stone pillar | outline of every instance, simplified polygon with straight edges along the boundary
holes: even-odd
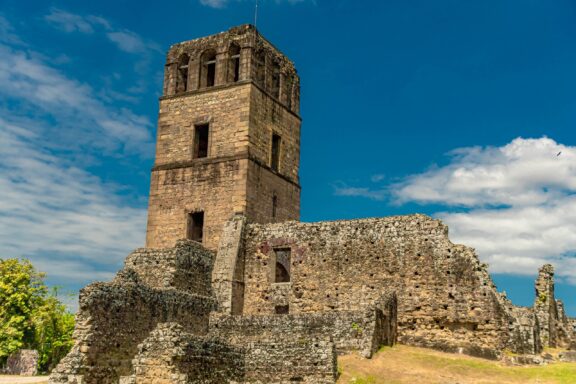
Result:
[[[557,330],[558,314],[554,292],[554,269],[552,265],[547,264],[539,269],[539,274],[535,284],[535,296],[534,310],[540,325],[540,335],[543,347],[557,347]]]
[[[244,282],[243,253],[242,245],[244,228],[246,223],[246,218],[240,214],[236,214],[224,227],[220,240],[212,275],[212,287],[217,300],[219,312],[230,315],[242,314]]]

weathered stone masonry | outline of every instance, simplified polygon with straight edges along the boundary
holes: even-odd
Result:
[[[169,49],[165,70],[164,93],[160,101],[155,164],[152,171],[146,243],[148,247],[157,248],[173,246],[177,239],[191,237],[189,217],[191,213],[203,212],[202,235],[197,235],[208,249],[217,249],[222,226],[236,213],[243,213],[250,221],[263,223],[298,219],[300,202],[299,169],[300,136],[299,97],[299,79],[293,64],[251,26],[241,26],[219,34],[174,45]],[[203,128],[206,136],[200,135]]]
[[[399,342],[493,358],[497,358],[504,349],[537,352],[537,347],[528,345],[534,341],[511,336],[518,320],[505,299],[497,292],[485,266],[481,264],[472,249],[451,243],[448,238],[448,228],[440,222],[421,215],[386,218],[316,223],[291,222],[267,225],[250,224],[245,230],[244,301],[243,314],[248,315],[273,314],[277,306],[289,306],[289,313],[310,313],[359,310],[377,301],[384,290],[393,290],[398,296],[398,322]],[[291,249],[290,283],[274,283],[275,249]]]
[[[138,249],[127,258],[124,267],[112,282],[93,284],[82,290],[75,337],[76,343],[72,350],[51,375],[50,382],[75,384],[142,383],[208,383],[219,384],[229,382],[249,384],[298,381],[306,383],[333,383],[336,377],[336,349],[331,337],[333,317],[318,320],[319,329],[301,327],[300,337],[295,338],[291,333],[292,323],[307,324],[306,318],[270,317],[235,319],[219,315],[210,322],[209,315],[217,306],[211,295],[212,253],[194,241],[180,241],[173,249]],[[248,329],[269,328],[267,333],[254,335],[249,341],[231,337],[236,322],[242,322],[238,335]],[[356,317],[361,321],[368,321],[362,317]],[[374,348],[366,343],[365,348]]]
[[[546,265],[539,271],[534,308],[515,307],[494,285],[485,267],[471,248],[449,242],[447,226],[424,215],[313,223],[297,223],[300,202],[299,169],[300,138],[299,81],[294,65],[251,26],[244,25],[219,34],[174,45],[169,50],[165,69],[164,92],[160,102],[156,159],[152,172],[146,246],[128,255],[123,268],[111,282],[91,284],[81,291],[74,348],[50,376],[50,383],[87,384],[286,384],[290,383],[333,384],[337,378],[337,353],[358,352],[369,358],[382,346],[397,342],[490,358],[501,358],[506,351],[521,355],[517,361],[528,361],[546,347],[576,348],[575,320],[567,317],[562,303],[554,297],[553,267]],[[564,353],[567,360],[575,353]]]

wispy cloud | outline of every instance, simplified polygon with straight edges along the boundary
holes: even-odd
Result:
[[[113,23],[100,16],[88,15],[80,15],[56,8],[52,8],[49,14],[44,17],[46,21],[57,28],[69,33],[74,32],[78,32],[86,34],[92,34],[101,30],[109,41],[115,45],[121,50],[128,53],[142,54],[148,51],[159,52],[160,50],[157,44],[153,42],[147,41],[135,32],[129,30],[116,27]]]
[[[115,32],[111,32],[107,33],[108,38],[118,46],[122,50],[129,53],[141,53],[146,51],[147,46],[140,37],[136,34],[132,32],[128,31],[119,31]]]
[[[445,211],[435,214],[449,224],[452,240],[476,247],[481,258],[490,264],[493,272],[525,274],[533,274],[542,263],[551,262],[558,267],[558,275],[565,277],[576,285],[576,186],[576,147],[560,144],[549,138],[544,137],[536,139],[518,138],[501,147],[476,147],[460,148],[449,153],[449,163],[443,166],[435,166],[422,173],[409,176],[400,182],[377,188],[340,186],[336,189],[336,194],[346,196],[357,196],[380,200],[387,200],[399,204],[411,202],[446,206]],[[464,212],[454,212],[453,207]]]
[[[21,39],[17,36],[11,23],[0,13],[0,42],[9,44],[22,45],[23,43]]]
[[[76,32],[87,33],[89,34],[95,32],[91,22],[85,18],[75,14],[70,13],[60,9],[52,8],[49,14],[44,17],[44,19],[59,28],[66,32]]]
[[[200,3],[203,5],[208,6],[214,8],[222,8],[227,4],[229,0],[200,0]]]
[[[46,271],[51,278],[66,283],[82,282],[110,277],[130,249],[142,245],[145,221],[145,209],[132,207],[117,196],[119,186],[108,184],[86,171],[76,167],[74,163],[55,157],[43,143],[43,137],[36,134],[31,127],[36,123],[23,120],[15,122],[0,118],[0,155],[3,160],[0,164],[0,188],[2,195],[0,202],[0,257],[29,257],[39,270]]]
[[[225,8],[229,3],[234,2],[239,2],[243,1],[245,2],[248,0],[199,0],[200,4],[210,7],[214,8],[219,9]],[[314,0],[274,0],[273,2],[277,4],[286,3],[290,4],[294,4],[303,3],[308,1],[314,3]]]
[[[57,135],[63,140],[63,144],[78,146],[88,144],[110,152],[119,150],[134,153],[139,153],[145,157],[151,156],[152,150],[151,122],[145,117],[136,115],[128,110],[105,104],[94,95],[94,90],[88,85],[67,77],[63,73],[25,51],[0,44],[0,55],[3,59],[0,63],[0,94],[8,100],[14,100],[19,103],[34,107],[35,113],[44,112],[61,123],[58,127]],[[61,129],[73,123],[71,130]]]
[[[339,181],[334,187],[335,195],[340,196],[363,197],[375,200],[383,200],[387,198],[388,194],[386,190],[378,189],[372,189],[368,187],[353,187]]]
[[[84,167],[95,157],[99,160],[112,159],[126,162],[133,157],[138,162],[153,154],[152,124],[146,116],[137,114],[119,103],[102,98],[97,86],[79,80],[59,68],[55,61],[22,42],[11,24],[0,15],[0,97],[0,155],[0,257],[29,257],[38,269],[47,272],[51,282],[70,288],[90,281],[110,278],[128,252],[135,247],[143,245],[146,211],[143,203],[122,197],[126,192],[126,186],[103,180]]]

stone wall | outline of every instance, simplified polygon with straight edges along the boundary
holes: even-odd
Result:
[[[573,327],[570,326],[570,322],[565,313],[563,303],[555,298],[554,287],[554,269],[552,265],[547,264],[539,269],[539,274],[535,284],[535,294],[534,311],[538,319],[540,326],[540,336],[543,347],[561,347],[566,348],[570,346],[576,338]]]
[[[535,355],[542,352],[542,347],[540,335],[541,329],[537,318],[534,312],[533,308],[521,307],[513,306],[511,302],[506,300],[504,305],[508,305],[508,309],[512,316],[509,323],[510,337],[507,350],[515,354],[528,355]]]
[[[53,372],[50,379],[50,383],[78,383],[83,380],[82,384],[117,384],[120,377],[130,375],[132,359],[136,354],[138,345],[143,342],[159,323],[174,322],[182,325],[187,332],[198,335],[207,334],[209,314],[215,307],[215,300],[206,294],[210,289],[210,276],[213,254],[194,242],[180,241],[174,249],[158,250],[137,250],[127,258],[124,269],[120,271],[111,283],[93,283],[80,291],[80,304],[74,336],[76,342],[71,351]],[[207,270],[208,279],[201,274]]]
[[[328,339],[316,338],[295,339],[290,337],[272,340],[247,343],[245,379],[242,384],[290,384],[296,382],[308,384],[335,384],[337,377],[337,364],[334,343]]]
[[[513,314],[497,291],[484,265],[480,263],[472,248],[450,243],[447,228],[441,222],[422,215],[412,215],[386,218],[314,223],[291,222],[265,225],[251,224],[246,228],[244,278],[244,314],[249,315],[264,315],[274,313],[277,306],[289,306],[289,312],[295,314],[319,312],[360,310],[373,304],[383,292],[391,290],[398,294],[399,342],[497,359],[503,349],[519,350],[532,348],[514,343],[531,341],[510,338],[510,328],[515,322]],[[275,283],[275,249],[291,249],[290,283]]]
[[[568,329],[572,331],[572,333],[573,337],[569,348],[576,351],[576,319],[574,318],[569,318],[568,321]]]
[[[269,165],[271,156],[272,138],[272,133],[278,134],[281,138],[281,142],[279,168],[277,173],[283,176],[288,180],[297,184],[299,176],[300,132],[300,118],[293,113],[277,103],[275,99],[258,87],[254,87],[250,95],[250,152],[257,163]],[[256,183],[251,185],[255,187]]]
[[[132,363],[132,374],[121,379],[119,384],[185,384],[189,383],[220,384],[231,382],[244,380],[244,364],[245,354],[243,349],[232,347],[227,343],[207,337],[194,335],[187,332],[184,327],[176,323],[163,323],[158,325],[138,347],[138,352]]]
[[[240,336],[247,328],[256,329],[259,319],[249,325],[249,319],[236,323],[227,322],[226,332],[210,329],[209,315],[217,308],[212,294],[211,281],[214,254],[195,242],[180,240],[173,249],[138,249],[128,256],[123,268],[112,282],[91,284],[81,291],[74,347],[51,374],[50,383],[85,384],[172,384],[198,383],[213,384],[234,383],[238,384],[289,383],[296,381],[304,383],[334,383],[336,375],[336,347],[328,335],[309,330],[295,339],[287,327],[271,336],[268,332],[244,341]],[[372,322],[374,328],[385,329],[390,338],[393,332],[394,301],[390,298],[377,307],[389,318],[377,317]]]
[[[146,245],[151,248],[172,247],[177,239],[189,238],[189,213],[200,212],[204,214],[202,242],[209,249],[215,250],[218,246],[223,225],[236,213],[242,213],[254,222],[264,223],[298,219],[300,206],[299,165],[300,150],[299,81],[293,63],[267,41],[251,26],[240,26],[219,34],[174,45],[167,54],[164,94],[160,101],[155,164],[152,170]],[[195,151],[200,140],[196,136],[196,127],[208,125],[207,153],[205,157],[198,157]],[[204,58],[206,51],[214,55],[215,74],[214,85],[202,84],[206,64]],[[272,165],[272,135],[280,135],[279,162],[277,169]],[[234,52],[240,50],[238,79],[230,78],[230,69],[236,65]]]
[[[248,167],[247,151],[248,131],[248,100],[251,86],[247,84],[214,92],[204,92],[176,98],[161,99],[155,164],[151,178],[147,233],[147,246],[153,248],[172,247],[176,240],[187,237],[187,216],[189,212],[204,212],[203,243],[210,249],[214,249],[218,246],[220,230],[234,212],[242,212],[246,211]],[[193,159],[194,125],[208,123],[210,131],[208,157]]]
[[[37,374],[38,370],[39,354],[37,350],[28,350],[24,349],[16,352],[8,357],[6,364],[6,373],[10,375],[21,375],[32,376]]]
[[[283,315],[259,316],[224,316],[220,314],[212,314],[210,321],[210,332],[214,335],[230,341],[237,345],[241,345],[252,342],[270,342],[280,339],[300,339],[321,338],[333,340],[338,353],[360,352],[364,357],[370,358],[381,346],[394,344],[396,340],[396,317],[397,303],[395,294],[385,294],[377,304],[363,310]]]

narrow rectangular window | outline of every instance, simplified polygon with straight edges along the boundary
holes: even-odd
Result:
[[[272,74],[272,85],[271,92],[273,96],[277,99],[279,99],[280,95],[280,72],[279,68],[275,67],[274,68]]]
[[[189,240],[193,240],[198,242],[202,242],[203,236],[204,216],[204,212],[191,212],[188,214],[187,233],[187,237]]]
[[[291,248],[280,248],[278,249],[274,249],[275,259],[276,257],[275,270],[275,283],[283,283],[290,282],[290,275],[291,253]]]
[[[277,211],[277,207],[278,199],[276,195],[273,195],[272,200],[272,217],[273,219],[276,218]]]
[[[275,313],[278,314],[289,314],[289,307],[288,305],[284,305],[282,306],[275,306]]]
[[[263,87],[265,87],[266,78],[265,63],[265,55],[263,51],[258,51],[255,55],[255,77],[256,83]]]
[[[194,147],[194,158],[204,158],[208,156],[209,127],[208,123],[203,125],[195,126]]]
[[[240,77],[240,55],[236,55],[232,57],[233,63],[233,82],[238,82]]]
[[[276,171],[280,170],[279,169],[280,152],[281,142],[281,138],[278,134],[273,134],[272,138],[271,159],[271,168]]]
[[[206,86],[209,87],[213,87],[215,84],[216,64],[216,60],[214,60],[206,63],[207,67],[207,82]]]

